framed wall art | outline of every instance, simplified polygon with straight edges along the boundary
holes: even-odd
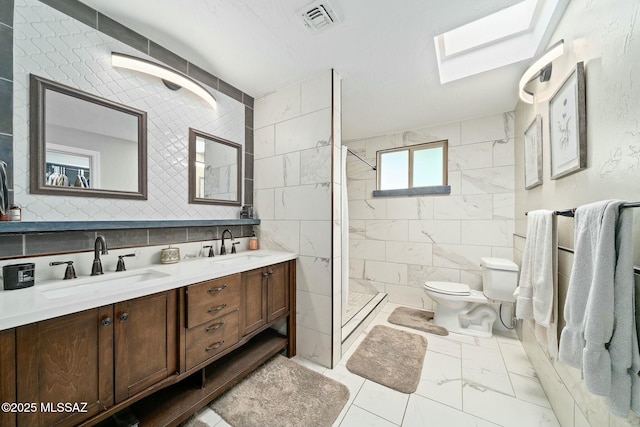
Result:
[[[587,149],[586,132],[586,97],[584,67],[584,62],[579,62],[571,73],[552,97],[549,103],[549,122],[551,165],[551,179],[557,179],[586,168]]]
[[[537,115],[524,134],[524,159],[525,189],[530,189],[542,184],[542,119],[540,115]]]

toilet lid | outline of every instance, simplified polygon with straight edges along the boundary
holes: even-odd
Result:
[[[425,288],[441,293],[445,294],[456,295],[470,295],[470,287],[465,284],[453,282],[430,282],[425,282]]]

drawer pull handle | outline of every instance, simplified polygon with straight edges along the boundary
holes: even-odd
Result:
[[[206,332],[209,332],[214,331],[218,329],[223,326],[225,322],[220,322],[216,324],[208,327],[206,328]]]
[[[207,352],[218,348],[219,347],[226,341],[222,340],[210,346],[205,348],[205,352],[206,350]]]
[[[211,308],[208,309],[208,313],[214,313],[219,311],[222,310],[227,307],[227,305],[226,303],[217,307]]]
[[[214,293],[219,292],[227,288],[227,286],[226,284],[220,287],[214,288],[212,288],[208,289],[208,293]]]

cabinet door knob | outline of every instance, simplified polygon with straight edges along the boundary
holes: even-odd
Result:
[[[205,352],[206,350],[207,352],[215,349],[221,346],[225,341],[223,340],[220,341],[210,346],[205,348]]]
[[[106,317],[108,318],[104,318],[101,322],[101,325],[104,327],[106,327],[112,324],[113,319],[109,317]]]
[[[266,272],[261,275],[265,278],[267,278],[269,275],[269,273]]]
[[[219,306],[211,308],[208,309],[208,313],[212,313],[217,312],[227,307],[227,305],[226,303]]]
[[[129,315],[128,313],[124,312],[125,313],[121,313],[119,317],[119,320],[122,322],[126,321],[128,319]]]
[[[214,293],[219,292],[227,288],[227,286],[226,284],[220,287],[214,288],[212,288],[208,289],[208,293]]]
[[[268,273],[269,275],[273,275],[274,273],[273,269],[272,271],[271,269]]]

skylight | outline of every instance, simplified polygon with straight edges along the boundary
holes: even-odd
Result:
[[[441,83],[445,83],[532,58],[546,46],[569,1],[567,0],[524,0],[514,5],[434,37],[435,47]]]
[[[528,30],[531,26],[537,2],[537,0],[527,0],[520,3],[474,21],[442,34],[444,49],[444,54],[448,56],[508,37],[524,31]]]

